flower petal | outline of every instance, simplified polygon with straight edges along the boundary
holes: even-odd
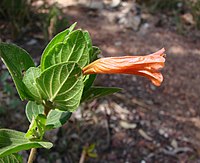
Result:
[[[163,80],[163,76],[162,75],[158,70],[164,67],[165,57],[164,59],[165,54],[164,53],[165,49],[164,48],[152,54],[145,56],[130,56],[116,57],[112,57],[102,58],[95,61],[83,68],[83,72],[85,75],[88,74],[118,74],[116,73],[123,74],[133,74],[137,75],[144,76],[151,80],[154,85],[159,86]]]

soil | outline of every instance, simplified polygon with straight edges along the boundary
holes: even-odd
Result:
[[[166,65],[162,72],[164,76],[164,81],[160,87],[155,87],[146,79],[141,77],[128,75],[99,75],[94,85],[120,87],[124,90],[113,95],[81,105],[79,109],[74,113],[69,122],[60,129],[54,131],[48,134],[47,138],[56,143],[50,151],[43,150],[39,150],[40,153],[37,158],[37,162],[68,162],[76,162],[80,159],[83,147],[88,145],[95,144],[95,152],[99,155],[95,158],[86,157],[85,162],[97,163],[113,163],[158,162],[162,163],[185,162],[200,162],[200,112],[199,108],[200,104],[200,89],[199,85],[200,81],[200,31],[193,30],[190,34],[184,35],[178,34],[175,29],[164,26],[156,27],[156,20],[160,18],[157,16],[152,20],[148,21],[149,27],[143,31],[142,26],[138,32],[118,24],[115,20],[110,20],[110,15],[117,14],[117,10],[110,10],[106,9],[98,10],[92,10],[84,7],[76,6],[71,6],[64,9],[69,18],[70,23],[78,22],[77,27],[88,30],[91,35],[94,45],[98,46],[102,51],[102,56],[143,55],[152,53],[164,47],[166,50]],[[38,60],[39,55],[44,47],[43,45],[29,46],[20,42],[21,45],[26,49]],[[6,127],[25,130],[25,127],[20,127],[20,123],[8,119],[2,124]],[[23,119],[21,122],[27,124],[27,121]],[[27,153],[23,152],[23,156],[27,157]],[[6,117],[0,117],[3,121]]]

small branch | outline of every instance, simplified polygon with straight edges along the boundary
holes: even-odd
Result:
[[[28,163],[33,163],[33,161],[35,160],[36,157],[37,149],[36,148],[32,148],[30,152],[30,154],[28,159]],[[51,109],[52,108],[48,107],[48,105],[44,106],[44,115],[47,116]],[[47,103],[48,104],[48,103]]]
[[[87,155],[86,150],[83,149],[80,160],[79,159],[79,163],[84,163],[85,161],[86,155],[86,153]]]
[[[33,163],[33,161],[34,161],[36,156],[37,150],[36,148],[32,148],[30,152],[29,158],[28,159],[28,163]]]
[[[50,110],[49,108],[45,107],[44,110],[44,115],[47,116]]]
[[[45,101],[44,106],[44,115],[47,116],[50,111],[53,107],[52,102],[48,101]]]

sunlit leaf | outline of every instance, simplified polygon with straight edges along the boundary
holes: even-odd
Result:
[[[91,157],[92,158],[97,158],[98,156],[96,152],[95,151],[95,147],[96,145],[94,143],[90,145],[91,146],[86,147],[85,146],[83,150],[86,152],[87,156]]]
[[[90,62],[88,63],[90,63],[95,60],[97,59],[97,55],[101,53],[100,49],[97,47],[92,45],[92,41],[90,35],[88,31],[84,31],[83,34],[84,32],[84,36],[88,46],[89,54],[90,58]]]
[[[70,26],[71,27],[67,29],[62,32],[61,32],[54,37],[49,43],[46,47],[42,55],[41,60],[41,69],[44,70],[45,68],[44,62],[45,62],[47,54],[48,56],[49,54],[49,52],[53,47],[54,46],[59,43],[61,43],[65,42],[66,39],[70,32],[72,32],[76,25],[76,23],[74,23],[74,24]]]
[[[40,87],[40,90],[43,91],[46,96],[46,97],[42,98],[44,99],[51,102],[54,107],[60,110],[67,111],[74,111],[79,105],[82,94],[83,88],[84,86],[82,72],[81,68],[75,63],[62,63],[54,66],[52,66],[44,71],[38,79],[37,77],[37,82]]]
[[[79,66],[82,67],[89,63],[89,53],[87,43],[86,41],[83,33],[82,30],[77,30],[70,33],[65,41],[55,44],[49,51],[48,55],[46,55],[46,57],[42,62],[42,68],[45,69],[56,64],[65,62],[72,61],[78,63]]]
[[[88,31],[83,31],[84,36],[88,46],[88,48],[92,48],[92,41],[90,35]]]
[[[48,149],[52,147],[53,145],[52,143],[44,141],[35,141],[37,140],[32,141],[26,138],[25,137],[25,133],[13,130],[5,129],[0,129],[0,157],[1,157],[14,153],[18,152],[22,150],[28,150],[32,148],[46,148]]]
[[[23,80],[24,83],[29,90],[33,99],[39,102],[43,101],[42,100],[42,93],[38,88],[36,81],[36,77],[37,78],[40,76],[41,72],[40,68],[34,67],[32,67],[28,69],[25,74]]]

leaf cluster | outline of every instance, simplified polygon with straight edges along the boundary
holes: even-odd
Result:
[[[2,60],[7,67],[12,77],[21,100],[28,100],[26,107],[26,115],[30,123],[27,133],[5,129],[0,129],[0,157],[15,153],[21,150],[26,150],[32,148],[50,148],[53,144],[45,141],[43,137],[44,137],[46,131],[60,127],[69,119],[73,111],[75,111],[82,102],[113,93],[121,90],[117,88],[105,88],[92,86],[95,79],[96,75],[90,75],[84,76],[81,69],[96,59],[100,51],[97,47],[93,46],[89,33],[80,29],[74,30],[76,23],[71,26],[71,27],[56,35],[50,42],[44,50],[42,55],[40,65],[35,67],[34,61],[26,51],[16,45],[4,43],[0,43],[0,56]]]

